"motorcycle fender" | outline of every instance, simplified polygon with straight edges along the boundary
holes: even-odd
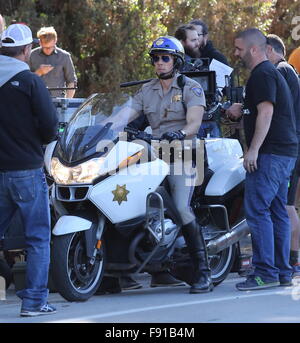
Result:
[[[230,163],[234,163],[234,161],[239,160],[243,155],[243,151],[241,145],[237,139],[225,138],[211,138],[205,139],[205,143],[207,154],[209,168],[215,172],[221,168],[230,161],[233,161]]]
[[[243,159],[237,160],[230,160],[219,169],[215,171],[213,175],[210,179],[206,187],[205,192],[205,196],[222,196],[227,193],[231,190],[236,186],[244,181],[246,172],[243,166]]]
[[[92,227],[92,222],[86,219],[80,217],[68,215],[63,215],[65,216],[60,217],[56,223],[52,232],[55,236],[63,235],[75,232],[83,231],[88,230]]]
[[[157,159],[148,163],[135,164],[121,170],[107,178],[97,184],[89,191],[88,196],[89,200],[114,224],[124,222],[146,214],[146,198],[148,194],[156,190],[157,188],[168,174],[169,170],[169,166],[164,161]],[[124,193],[122,196],[118,195],[117,191],[120,187]]]

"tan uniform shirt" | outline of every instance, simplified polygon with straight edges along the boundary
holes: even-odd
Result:
[[[177,78],[180,74],[177,74],[168,92],[164,95],[159,79],[155,79],[144,85],[141,88],[134,97],[132,107],[140,114],[144,113],[146,115],[152,130],[153,136],[160,137],[163,133],[182,129],[186,124],[186,114],[182,102],[182,91],[177,82]],[[183,92],[183,98],[187,108],[194,106],[206,106],[204,91],[199,83],[187,77]]]

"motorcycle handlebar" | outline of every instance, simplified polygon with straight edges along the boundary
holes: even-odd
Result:
[[[128,133],[136,135],[137,134],[141,131],[138,130],[133,128],[127,126],[127,127],[124,128],[124,131]]]
[[[160,141],[160,138],[156,137],[153,137],[152,135],[134,128],[129,127],[125,127],[124,130],[125,132],[129,133],[132,137],[136,139],[140,139],[145,141],[149,143],[151,143],[151,141]]]
[[[144,141],[150,144],[153,142],[158,142],[162,144],[162,145],[171,143],[168,140],[157,137],[152,136],[152,135],[145,132],[146,131],[141,131],[137,129],[129,127],[125,127],[124,130],[126,132],[130,134],[132,139],[139,139]],[[177,148],[185,150],[190,150],[191,147],[187,144],[188,145],[183,144],[183,141],[180,141],[181,144],[180,145],[181,148],[177,147]]]

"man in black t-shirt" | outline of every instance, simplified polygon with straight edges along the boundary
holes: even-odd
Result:
[[[297,161],[290,177],[287,202],[287,209],[291,224],[292,233],[291,234],[291,240],[290,263],[293,268],[294,275],[299,274],[299,250],[300,228],[300,221],[295,206],[295,200],[298,181],[299,180],[300,154],[299,144],[300,140],[300,87],[298,75],[293,66],[286,62],[285,55],[286,50],[283,41],[276,35],[270,33],[267,37],[267,57],[275,66],[285,79],[291,92],[293,102],[293,106],[296,124],[296,129],[298,140],[298,156]]]
[[[249,111],[249,115],[245,115],[244,120],[245,135],[248,149],[244,156],[244,167],[246,171],[244,206],[247,222],[251,230],[253,250],[253,271],[244,282],[239,283],[235,286],[240,290],[253,290],[291,284],[292,269],[289,263],[290,237],[290,224],[285,205],[287,200],[288,179],[295,163],[298,151],[298,145],[292,99],[287,83],[281,75],[267,58],[266,53],[266,38],[258,29],[252,28],[239,33],[235,40],[235,55],[241,59],[247,68],[251,70],[251,74],[246,86],[245,94],[245,106]],[[227,112],[231,117],[236,119],[240,114],[240,108],[236,105]]]

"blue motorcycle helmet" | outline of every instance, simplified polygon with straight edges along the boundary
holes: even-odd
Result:
[[[185,57],[185,52],[183,47],[180,41],[174,37],[170,36],[161,36],[154,41],[149,51],[150,56],[152,65],[154,66],[153,55],[158,54],[169,54],[174,56],[174,66],[171,72],[158,75],[157,76],[162,79],[167,79],[172,78],[179,69],[184,63]]]

